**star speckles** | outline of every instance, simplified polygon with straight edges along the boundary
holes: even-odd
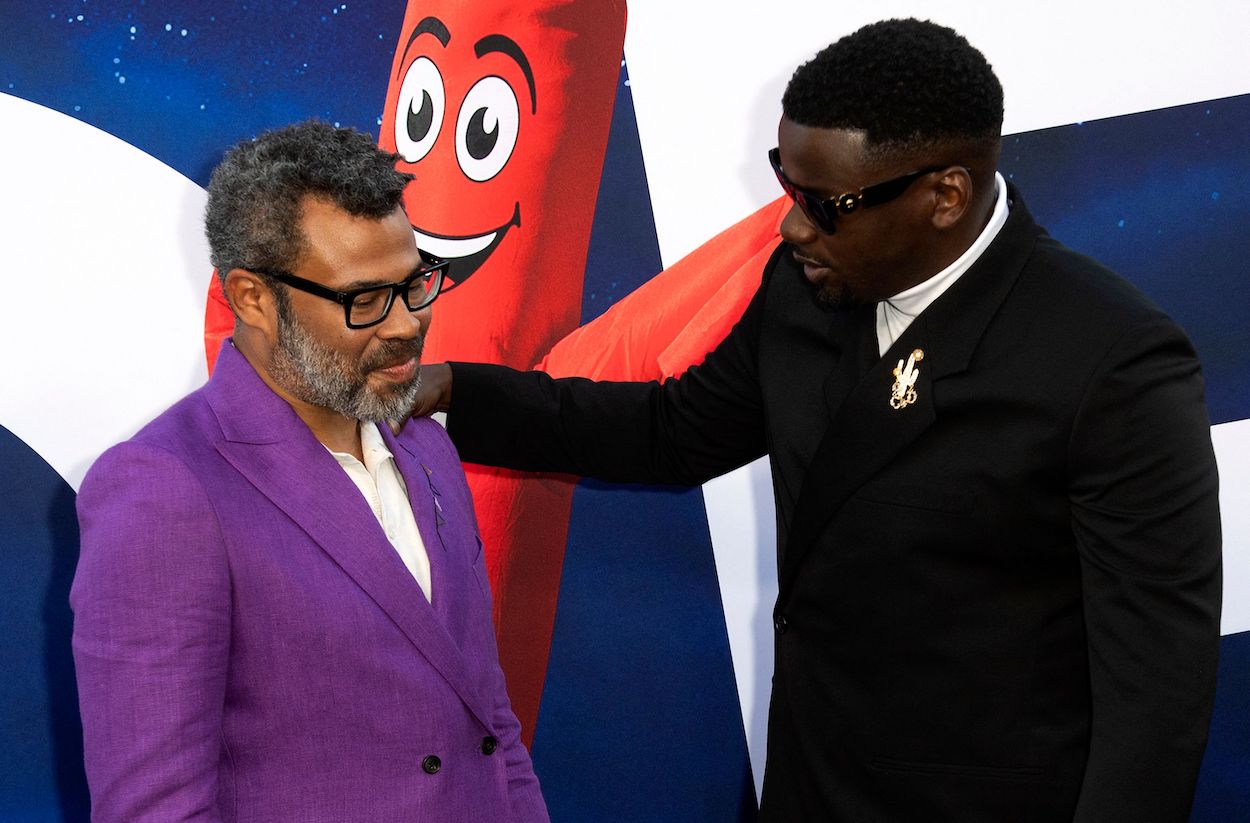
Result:
[[[85,0],[25,0],[0,28],[0,90],[76,117],[133,144],[202,183],[223,149],[244,135],[313,115],[376,133],[381,99],[405,11],[402,1],[373,4],[338,0],[289,0],[262,4],[251,0],[217,0],[213,4],[136,2],[102,3]]]

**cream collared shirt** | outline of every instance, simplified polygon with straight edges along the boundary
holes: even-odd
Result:
[[[986,250],[1007,220],[1008,210],[1006,184],[1001,174],[996,173],[995,178],[997,196],[995,205],[987,225],[964,253],[945,269],[922,282],[877,304],[876,330],[879,347],[879,355],[883,355],[918,315],[959,279]]]
[[[329,451],[362,493],[386,535],[428,600],[432,598],[429,556],[417,526],[403,478],[399,472],[393,456],[374,423],[362,421],[359,425],[361,444],[364,460],[363,464],[351,454]]]

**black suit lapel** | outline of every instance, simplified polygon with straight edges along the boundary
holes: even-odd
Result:
[[[825,398],[832,420],[846,399],[861,381],[866,373],[878,359],[874,307],[864,307],[855,311],[848,324],[849,328],[843,349],[836,365],[824,383]]]
[[[905,362],[912,349],[902,352],[902,347],[927,336],[923,317],[918,317],[890,351],[871,366],[846,395],[833,414],[831,423],[814,456],[800,494],[780,570],[781,592],[785,592],[819,532],[855,489],[892,460],[931,425],[935,418],[929,354],[917,366],[914,402],[896,409],[890,405],[895,377],[892,373],[900,354]],[[844,357],[843,362],[854,362],[856,358]]]
[[[846,382],[852,363],[861,364],[876,352],[875,327],[871,342],[864,339],[862,326],[856,326],[855,357],[846,352],[826,385],[828,399],[835,405],[830,424],[809,465],[780,557],[778,606],[783,605],[802,564],[816,544],[823,529],[857,489],[897,458],[941,416],[940,404],[935,403],[935,386],[944,378],[967,369],[988,324],[1012,288],[1040,232],[1016,192],[1009,186],[1012,213],[992,245],[954,285],[916,318],[903,335],[847,390]],[[923,352],[915,385],[915,402],[897,409],[890,406],[896,366],[918,350]]]

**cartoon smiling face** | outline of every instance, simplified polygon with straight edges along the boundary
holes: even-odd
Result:
[[[501,0],[468,3],[411,1],[395,53],[380,137],[382,147],[400,154],[399,169],[416,175],[404,201],[419,247],[450,262],[447,291],[429,339],[430,357],[489,360],[522,367],[531,365],[580,320],[581,283],[620,64],[603,56],[620,53],[624,32],[624,3],[601,0],[547,0],[519,5]]]
[[[398,98],[386,109],[393,122],[383,133],[382,144],[390,149],[390,139],[404,166],[414,166],[433,154],[423,171],[441,163],[454,173],[442,185],[456,182],[456,169],[468,183],[489,183],[504,172],[517,146],[522,116],[519,89],[529,118],[538,114],[534,74],[524,50],[510,35],[496,33],[482,36],[468,49],[449,50],[452,35],[443,19],[427,15],[416,24],[399,54],[400,65],[407,64],[399,81]],[[413,221],[418,246],[449,262],[450,287],[463,283],[486,261],[511,228],[520,226],[520,203],[506,204],[507,197],[491,196],[504,193],[508,176],[493,188],[466,186],[462,197],[485,200],[475,216],[445,221],[441,232]],[[461,226],[459,234],[446,233]],[[447,111],[450,96],[453,110]]]

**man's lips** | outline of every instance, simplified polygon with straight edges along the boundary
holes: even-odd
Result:
[[[413,232],[418,248],[449,262],[447,273],[448,282],[442,288],[443,293],[449,291],[469,278],[489,257],[510,229],[521,225],[518,202],[508,222],[491,231],[476,235],[456,236],[433,233],[413,226]]]
[[[418,367],[418,358],[414,356],[397,363],[387,366],[374,369],[374,371],[396,382],[403,382],[412,379],[415,374]]]
[[[376,373],[389,380],[400,382],[411,380],[417,372],[423,347],[423,338],[419,337],[402,341],[396,340],[388,341],[376,351],[362,365],[362,372],[367,374]]]
[[[813,284],[818,284],[823,279],[831,275],[832,271],[831,267],[821,262],[796,253],[792,255],[796,261],[802,265],[805,277]]]

